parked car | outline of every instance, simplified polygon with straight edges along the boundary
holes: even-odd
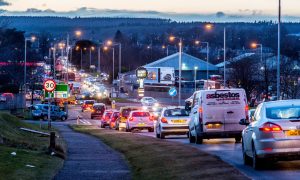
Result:
[[[143,111],[139,110],[137,111],[131,111],[127,119],[126,126],[126,132],[130,132],[135,129],[137,129],[141,130],[146,129],[150,132],[152,132],[154,131],[153,122],[153,118],[148,111]]]
[[[93,104],[91,111],[91,119],[94,119],[96,117],[100,117],[100,119],[103,115],[106,108],[105,104],[101,103],[97,103]]]
[[[48,111],[49,105],[47,104],[37,104],[32,107],[32,117],[35,119],[40,119],[47,120],[48,118]],[[68,117],[66,112],[61,110],[60,109],[59,107],[54,105],[50,105],[50,117],[52,120],[56,120],[59,119],[63,121],[65,121]]]
[[[235,138],[236,142],[241,142],[242,130],[245,128],[239,124],[240,119],[248,119],[248,108],[246,94],[244,89],[225,89],[217,90],[203,90],[197,91],[194,95],[193,101],[191,109],[191,120],[189,124],[189,139],[190,143],[194,143],[201,144],[203,141],[203,139],[222,138]]]
[[[85,100],[82,105],[82,112],[86,111],[87,110],[91,110],[95,102],[94,100]]]
[[[128,106],[124,106],[126,107],[121,107],[120,110],[120,115],[118,119],[116,121],[116,130],[122,130],[126,128],[126,122],[129,115],[131,111],[138,110],[142,109],[140,108],[142,107]]]
[[[15,100],[14,99],[14,94],[12,93],[4,93],[0,96],[3,97],[4,97],[3,100],[4,100],[5,97],[5,99],[6,103],[7,102]]]
[[[296,160],[300,160],[300,100],[287,100],[283,101],[262,102],[255,111],[254,118],[250,121],[247,119],[242,119],[239,124],[248,126],[243,130],[242,137],[242,148],[244,164],[248,165],[252,164],[253,168],[258,169],[262,168],[267,163],[277,161]]]
[[[178,106],[176,107],[167,107],[163,109],[161,115],[156,123],[156,127],[155,131],[156,133],[156,137],[164,139],[166,135],[187,135],[189,131],[188,124],[190,120],[189,113],[183,106]]]
[[[4,95],[3,97],[1,93],[0,98],[0,102],[4,102],[2,103],[6,102],[6,97]]]
[[[145,106],[149,106],[158,105],[157,102],[157,100],[152,97],[143,97],[141,100],[142,105]]]
[[[109,126],[109,121],[111,117],[112,113],[112,111],[110,110],[106,110],[103,115],[101,119],[101,124],[100,127],[102,128],[106,128],[104,127]]]
[[[116,127],[116,121],[119,117],[120,116],[120,112],[118,111],[113,111],[113,112],[109,121],[109,125],[110,129],[115,129]]]

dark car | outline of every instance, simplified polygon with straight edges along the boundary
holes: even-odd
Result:
[[[91,119],[95,119],[93,118],[97,117],[101,118],[103,116],[105,109],[106,109],[105,104],[101,103],[95,103],[92,108],[91,113]]]
[[[101,126],[99,127],[104,128],[107,126],[109,126],[109,122],[112,114],[112,111],[110,110],[106,110],[103,115],[101,119]]]

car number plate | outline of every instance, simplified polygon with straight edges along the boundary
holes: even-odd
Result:
[[[286,131],[286,135],[289,136],[300,136],[300,130],[288,130],[290,131]]]
[[[145,123],[139,123],[136,125],[141,126],[145,126]]]
[[[218,129],[223,125],[219,124],[207,124],[206,127],[208,129]]]
[[[179,123],[177,124],[182,123],[186,123],[186,120],[170,120],[174,123]]]

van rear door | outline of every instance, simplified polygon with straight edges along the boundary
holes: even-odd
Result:
[[[224,123],[225,119],[224,114],[224,108],[223,101],[219,101],[219,99],[217,98],[215,98],[216,91],[212,90],[213,91],[203,91],[202,98],[203,101],[201,102],[202,106],[200,108],[202,107],[203,117],[202,115],[203,121],[203,131],[206,132],[220,132],[224,131]]]

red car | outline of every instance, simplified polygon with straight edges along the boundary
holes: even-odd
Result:
[[[113,112],[114,111],[108,110],[106,110],[103,115],[101,119],[101,123],[100,127],[103,128],[104,128],[109,125],[109,123],[111,116]]]
[[[114,111],[111,116],[109,123],[110,130],[111,129],[115,129],[116,125],[116,121],[120,116],[120,112],[118,111]]]
[[[92,110],[92,108],[95,102],[94,100],[85,100],[82,105],[82,112],[86,111],[87,110]]]

